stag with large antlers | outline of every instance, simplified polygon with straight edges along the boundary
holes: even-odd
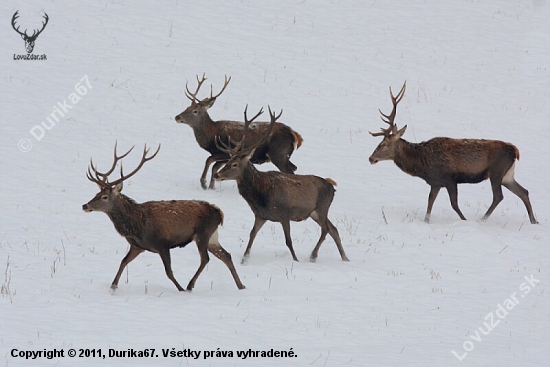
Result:
[[[154,158],[160,150],[160,146],[154,154],[147,156],[149,151],[145,146],[140,164],[131,173],[124,175],[121,168],[121,177],[116,180],[109,182],[108,177],[115,169],[118,161],[127,156],[133,148],[119,156],[115,143],[114,156],[114,161],[110,169],[104,173],[99,173],[91,161],[87,174],[88,179],[99,186],[100,192],[89,202],[82,207],[85,212],[99,211],[107,214],[120,235],[126,238],[130,245],[129,251],[121,262],[119,269],[111,285],[111,292],[115,291],[124,268],[142,252],[147,251],[159,254],[164,265],[166,274],[180,292],[184,290],[174,277],[171,265],[170,249],[177,247],[184,247],[192,241],[196,242],[201,260],[199,268],[187,286],[188,291],[192,290],[198,277],[209,261],[208,251],[222,261],[229,269],[238,288],[244,288],[237,274],[230,255],[220,244],[218,240],[218,228],[223,222],[223,212],[215,206],[203,201],[172,200],[168,201],[151,201],[139,204],[130,198],[122,194],[123,182],[140,170],[144,163]]]
[[[45,21],[44,21],[40,30],[34,29],[32,36],[27,35],[27,29],[23,33],[19,29],[18,25],[16,29],[16,21],[19,17],[17,10],[13,15],[11,23],[13,28],[16,32],[20,34],[25,43],[26,50],[28,54],[32,53],[34,48],[35,42],[38,36],[45,28],[47,24],[49,19],[48,15],[44,12],[44,17]]]
[[[261,110],[254,118],[248,120],[245,108],[245,124],[242,138],[236,142],[230,138],[226,144],[221,137],[217,139],[218,149],[223,151],[231,157],[227,163],[215,176],[215,180],[236,180],[239,192],[249,205],[255,216],[255,220],[243,258],[243,264],[247,260],[254,240],[258,232],[266,221],[278,222],[282,225],[287,246],[294,260],[298,261],[294,251],[290,234],[290,221],[302,221],[310,217],[321,226],[321,235],[309,258],[313,263],[317,258],[319,249],[328,232],[335,241],[342,260],[349,261],[344,251],[339,234],[337,229],[328,218],[328,212],[334,196],[336,183],[329,178],[325,179],[314,175],[297,175],[274,171],[266,172],[258,171],[251,162],[256,150],[268,139],[271,131],[276,125],[276,121],[282,114],[276,115],[269,110],[271,121],[261,139],[254,144],[248,145],[246,136],[250,130],[251,123],[264,111]]]
[[[198,145],[211,154],[207,159],[200,180],[201,186],[206,189],[206,178],[209,168],[213,163],[211,180],[208,189],[214,189],[214,175],[230,158],[226,152],[219,150],[215,140],[217,136],[224,141],[228,141],[229,136],[238,140],[243,137],[244,126],[242,122],[222,120],[213,122],[207,111],[226,88],[231,79],[226,77],[224,85],[219,93],[213,96],[212,85],[210,96],[200,101],[197,96],[202,85],[206,79],[204,74],[201,79],[197,76],[197,87],[194,93],[190,91],[186,83],[186,96],[191,100],[191,105],[184,111],[175,117],[176,122],[189,125],[193,129]],[[293,151],[301,146],[303,140],[299,133],[283,123],[277,122],[273,128],[270,136],[259,145],[250,161],[255,164],[260,164],[271,161],[281,172],[292,174],[298,168],[289,161]],[[245,144],[249,146],[260,140],[268,129],[268,123],[255,123],[248,131]]]
[[[423,179],[431,186],[425,218],[425,222],[429,222],[434,202],[441,188],[447,189],[452,207],[462,220],[466,220],[458,205],[458,192],[457,185],[463,183],[479,183],[489,178],[493,193],[493,201],[481,220],[486,220],[503,199],[502,186],[508,189],[522,200],[526,208],[531,224],[538,223],[534,215],[527,191],[514,178],[515,161],[519,159],[519,150],[515,145],[501,141],[477,139],[455,139],[443,137],[439,137],[417,144],[408,142],[401,138],[405,132],[407,125],[398,130],[395,120],[397,104],[402,100],[407,85],[405,83],[396,97],[389,88],[393,107],[392,111],[388,116],[380,111],[382,120],[390,126],[377,133],[371,133],[372,136],[383,136],[383,140],[374,151],[369,159],[371,165],[383,160],[393,160],[396,165],[406,173]]]

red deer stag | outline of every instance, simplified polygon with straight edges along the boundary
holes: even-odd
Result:
[[[216,144],[216,136],[227,142],[229,136],[237,140],[243,137],[244,126],[241,122],[222,120],[213,122],[207,111],[224,91],[231,79],[226,77],[224,85],[220,92],[214,96],[211,89],[211,96],[200,101],[197,97],[199,90],[206,79],[204,75],[201,80],[197,75],[198,86],[195,92],[191,94],[186,83],[186,95],[191,101],[191,105],[184,111],[175,117],[176,122],[187,124],[193,129],[197,143],[211,154],[206,160],[204,169],[200,179],[201,185],[206,190],[206,178],[209,167],[213,163],[211,180],[208,189],[214,189],[214,175],[229,159],[229,155],[225,152],[220,150]],[[255,164],[260,164],[271,161],[280,171],[291,174],[295,172],[297,168],[294,164],[290,162],[290,157],[295,149],[299,148],[303,141],[301,135],[285,124],[277,122],[273,128],[271,136],[258,146],[250,161]],[[260,140],[268,128],[268,123],[257,123],[250,127],[245,140],[246,145],[251,145]]]
[[[290,234],[290,221],[300,221],[311,218],[321,226],[321,235],[310,257],[311,262],[315,262],[320,247],[328,232],[335,241],[341,257],[343,261],[349,261],[344,251],[337,229],[328,218],[328,212],[334,196],[336,183],[332,180],[310,175],[297,175],[274,171],[266,172],[258,171],[251,162],[255,150],[267,140],[281,113],[277,116],[269,110],[271,121],[261,140],[250,146],[246,146],[246,134],[251,123],[263,112],[262,110],[253,118],[249,121],[245,110],[245,122],[243,136],[239,142],[231,140],[226,145],[220,138],[218,148],[223,151],[231,157],[227,163],[215,176],[215,180],[236,180],[239,192],[249,205],[255,216],[255,220],[243,258],[242,263],[246,262],[257,233],[267,220],[281,223],[284,232],[286,243],[294,260],[298,261],[294,251]]]
[[[423,179],[431,186],[426,215],[424,221],[429,222],[433,204],[441,188],[447,189],[452,207],[462,220],[466,220],[458,206],[458,195],[457,184],[466,183],[477,183],[490,179],[494,200],[481,220],[486,220],[503,199],[502,186],[504,186],[519,197],[525,205],[531,224],[537,224],[528,195],[528,191],[515,181],[514,176],[515,159],[519,159],[519,151],[513,144],[494,140],[472,139],[455,139],[443,137],[439,137],[417,144],[408,142],[401,138],[407,128],[406,124],[400,131],[394,123],[397,105],[403,97],[406,87],[406,82],[398,94],[394,96],[390,88],[390,94],[393,105],[393,110],[388,116],[380,111],[382,120],[390,126],[377,133],[371,133],[373,137],[384,136],[383,140],[377,147],[369,158],[371,165],[383,160],[392,160],[404,172]]]
[[[134,175],[142,167],[144,163],[154,158],[160,149],[160,145],[156,152],[147,158],[149,150],[145,147],[141,161],[136,169],[127,175],[123,174],[121,164],[121,178],[111,182],[107,178],[114,170],[118,161],[127,156],[133,148],[118,157],[115,143],[114,156],[114,161],[111,168],[105,173],[98,172],[91,160],[87,175],[88,179],[99,186],[100,192],[82,208],[86,212],[99,211],[107,214],[120,235],[126,238],[130,245],[129,253],[122,260],[118,271],[111,285],[111,292],[115,291],[124,268],[140,254],[146,250],[160,255],[164,265],[166,274],[175,285],[179,291],[184,291],[173,275],[171,264],[170,249],[177,247],[183,247],[192,241],[196,242],[201,260],[200,266],[187,286],[188,291],[192,290],[198,277],[209,261],[208,251],[222,261],[229,269],[239,289],[245,288],[239,278],[232,262],[230,254],[221,246],[218,240],[218,226],[223,223],[223,212],[215,206],[203,201],[172,200],[168,201],[151,201],[139,204],[121,193],[124,181]]]

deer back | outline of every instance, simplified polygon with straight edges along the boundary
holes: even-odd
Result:
[[[402,139],[395,152],[394,161],[403,171],[426,180],[430,184],[443,184],[450,180],[460,183],[477,183],[489,178],[489,170],[498,170],[504,173],[510,168],[515,159],[519,158],[519,152],[513,144],[495,140],[473,139],[455,139],[443,137],[438,137],[418,144],[408,143]]]
[[[147,212],[146,234],[143,239],[147,242],[156,242],[169,244],[173,247],[182,247],[194,240],[197,234],[208,233],[213,233],[219,225],[223,224],[223,212],[217,207],[204,201],[190,200],[172,200],[170,201],[151,201],[142,204]]]

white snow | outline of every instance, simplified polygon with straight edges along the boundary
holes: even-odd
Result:
[[[3,122],[0,137],[0,357],[4,366],[520,366],[543,366],[550,360],[549,230],[548,137],[550,86],[549,1],[262,1],[154,2],[57,0],[45,2],[2,2],[0,106]],[[342,262],[331,238],[327,237],[314,264],[307,261],[320,233],[312,220],[290,225],[298,262],[292,262],[280,224],[268,223],[257,236],[247,265],[239,264],[254,217],[232,181],[218,183],[215,191],[202,191],[198,180],[208,153],[199,148],[189,126],[176,124],[173,118],[190,104],[184,94],[186,81],[194,88],[197,74],[208,76],[200,96],[222,87],[225,74],[233,79],[209,112],[213,119],[242,119],[244,107],[284,110],[281,120],[303,135],[304,145],[291,156],[300,173],[332,178],[339,184],[329,216],[338,228],[350,262]],[[165,274],[159,255],[144,253],[129,265],[114,296],[108,289],[128,246],[103,213],[84,213],[81,207],[97,193],[97,187],[84,176],[91,156],[100,169],[110,167],[115,140],[121,153],[136,144],[136,149],[123,162],[127,171],[139,163],[141,147],[162,145],[160,153],[125,184],[123,192],[135,200],[201,199],[221,207],[226,222],[219,232],[220,243],[231,253],[246,290],[238,291],[226,267],[213,257],[191,293],[177,291]],[[540,225],[531,225],[521,200],[506,190],[504,200],[486,222],[479,221],[493,199],[489,183],[459,186],[459,204],[468,221],[460,221],[443,191],[436,201],[429,225],[423,222],[430,186],[385,161],[371,167],[367,159],[381,139],[369,136],[383,125],[378,110],[390,112],[389,85],[396,92],[406,79],[408,88],[397,112],[397,126],[409,125],[404,138],[417,143],[436,136],[495,139],[514,142],[522,153],[514,176],[528,191]],[[36,41],[34,55],[47,54],[47,61],[14,61],[12,55],[25,54],[24,42],[9,23],[18,9],[22,27],[39,27],[44,10],[50,21]],[[194,243],[185,248],[171,250],[174,273],[179,282],[186,285],[200,262]],[[69,358],[68,349],[119,350],[155,348],[159,358]],[[71,107],[39,141],[28,131],[44,122],[63,101]],[[238,358],[236,351],[292,350],[297,358]],[[28,361],[11,355],[14,351],[64,350],[65,357]],[[162,349],[202,351],[198,359],[162,357]],[[520,301],[500,320],[498,310],[513,296]],[[77,100],[70,95],[86,84],[86,74],[91,87]],[[217,349],[235,353],[233,358],[215,357]],[[539,281],[526,293],[527,276]],[[484,336],[491,319],[501,322]],[[204,351],[215,351],[212,358],[204,359]],[[261,170],[276,169],[268,163]]]

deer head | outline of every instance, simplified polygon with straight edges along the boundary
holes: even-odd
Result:
[[[250,159],[253,155],[256,148],[264,143],[270,136],[275,123],[282,114],[282,111],[277,115],[271,111],[269,105],[268,108],[271,119],[269,126],[264,136],[258,141],[249,147],[245,147],[244,144],[249,127],[252,122],[263,113],[263,107],[250,121],[247,116],[247,104],[244,113],[245,124],[242,139],[237,142],[233,140],[229,137],[229,142],[227,143],[222,142],[217,136],[215,142],[219,150],[229,155],[230,159],[226,164],[219,172],[214,175],[215,179],[220,181],[227,180],[238,180],[241,176],[244,169],[248,164]]]
[[[107,213],[112,212],[113,204],[122,191],[124,181],[132,176],[140,170],[144,163],[154,158],[158,153],[160,149],[160,143],[156,152],[152,155],[147,157],[149,150],[145,145],[141,161],[137,167],[130,173],[124,176],[121,163],[120,172],[121,178],[111,182],[108,181],[108,176],[115,170],[117,162],[128,155],[133,150],[134,146],[124,154],[119,156],[117,154],[117,145],[115,142],[114,155],[114,161],[111,168],[106,173],[99,173],[94,165],[92,160],[90,160],[90,165],[87,172],[87,178],[98,185],[100,192],[91,200],[86,204],[82,205],[85,212],[99,211]]]
[[[369,158],[370,163],[374,164],[382,160],[391,160],[393,159],[397,142],[406,131],[407,125],[405,125],[402,129],[398,130],[394,122],[397,104],[400,102],[404,95],[406,87],[406,81],[397,96],[394,96],[390,86],[390,94],[393,106],[392,112],[388,115],[384,114],[381,110],[379,110],[382,120],[390,126],[387,129],[381,128],[381,132],[375,133],[368,132],[375,137],[380,136],[384,137],[381,143],[380,143]]]
[[[219,93],[213,96],[212,84],[211,87],[211,96],[200,101],[196,96],[205,80],[206,82],[205,73],[200,80],[197,74],[197,87],[195,92],[193,94],[188,88],[188,83],[186,83],[186,97],[191,100],[191,105],[174,119],[179,123],[184,123],[192,127],[200,125],[207,114],[207,110],[212,107],[217,98],[223,93],[232,78],[225,76],[225,80],[224,85]]]
[[[27,35],[27,31],[23,32],[19,31],[19,25],[16,29],[15,21],[19,16],[17,10],[12,19],[12,26],[15,31],[20,34],[22,38],[25,42],[25,46],[28,54],[32,53],[34,47],[35,41],[38,36],[44,29],[48,22],[49,18],[45,12],[44,15],[45,20],[40,30],[34,30],[31,36]]]

